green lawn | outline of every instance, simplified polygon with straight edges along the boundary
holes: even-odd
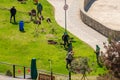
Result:
[[[67,71],[65,67],[65,59],[67,51],[63,49],[65,48],[59,44],[61,41],[62,43],[61,36],[63,35],[64,31],[64,29],[59,26],[56,22],[54,18],[54,8],[46,1],[48,0],[40,0],[43,6],[43,14],[44,18],[50,17],[52,21],[52,24],[48,24],[45,19],[42,23],[38,28],[37,25],[32,22],[28,23],[30,21],[30,17],[27,13],[32,9],[36,9],[36,5],[34,5],[32,0],[28,0],[26,4],[22,4],[18,2],[16,1],[18,0],[0,0],[0,8],[6,8],[10,9],[13,6],[15,6],[18,12],[17,12],[16,16],[16,20],[18,23],[21,19],[22,20],[25,22],[25,26],[24,27],[25,31],[24,33],[19,31],[19,25],[10,23],[10,14],[8,10],[4,10],[0,9],[0,32],[0,62],[4,62],[26,66],[30,67],[30,62],[32,58],[34,58],[38,59],[37,62],[37,68],[45,70],[49,70],[49,64],[48,59],[50,59],[52,60],[52,64],[53,72],[58,73],[67,74]],[[89,58],[89,63],[94,70],[91,74],[98,74],[103,72],[104,70],[98,67],[98,66],[96,63],[95,55],[93,49],[88,45],[73,35],[69,33],[70,37],[74,38],[73,46],[74,54],[75,57],[80,56],[85,56]],[[57,45],[50,45],[46,42],[50,39],[57,41],[58,43]],[[10,67],[7,67],[0,65],[0,73],[3,72],[9,68]],[[54,28],[57,34],[51,34],[52,28]],[[44,28],[45,32],[46,33],[41,33],[41,29]],[[35,28],[37,27],[38,32],[35,31]],[[94,66],[90,64],[94,63]]]

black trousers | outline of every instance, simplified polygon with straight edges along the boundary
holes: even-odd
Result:
[[[11,23],[12,21],[12,16],[14,18],[14,22],[16,22],[15,17],[15,15],[11,15],[10,20]]]
[[[67,44],[68,46],[68,40],[64,40],[64,46],[65,48]]]
[[[71,67],[71,60],[67,59],[66,60],[66,67],[67,69],[69,64]]]

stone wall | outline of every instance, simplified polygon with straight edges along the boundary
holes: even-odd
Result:
[[[94,1],[92,0],[81,0],[81,1],[83,5],[81,5],[80,15],[83,22],[89,26],[102,34],[107,37],[111,37],[116,40],[120,40],[120,31],[113,30],[104,25],[98,21],[97,21],[88,15],[86,11],[85,13],[85,10],[84,10],[87,4],[91,1]]]

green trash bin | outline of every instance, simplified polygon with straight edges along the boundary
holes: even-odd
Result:
[[[38,73],[37,73],[36,60],[34,57],[31,61],[31,79],[36,80],[37,78]]]

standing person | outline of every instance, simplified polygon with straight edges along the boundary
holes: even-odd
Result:
[[[66,57],[66,67],[68,70],[68,65],[71,66],[71,63],[73,59],[73,52],[72,51],[68,52],[68,53]]]
[[[100,48],[97,44],[96,46],[96,50],[95,52],[96,54],[97,62],[99,65],[99,58],[100,52]]]
[[[10,9],[10,15],[11,13],[10,20],[10,24],[12,21],[12,16],[14,19],[14,23],[16,23],[15,17],[16,13],[16,10],[14,6]]]
[[[41,3],[38,3],[37,6],[37,14],[39,18],[39,14],[42,15],[42,13],[43,7]]]
[[[72,41],[69,41],[68,46],[68,52],[69,52],[73,50],[72,45]]]
[[[63,36],[62,35],[62,39],[64,42],[64,46],[66,49],[66,45],[68,45],[68,43],[69,35],[65,32]]]

